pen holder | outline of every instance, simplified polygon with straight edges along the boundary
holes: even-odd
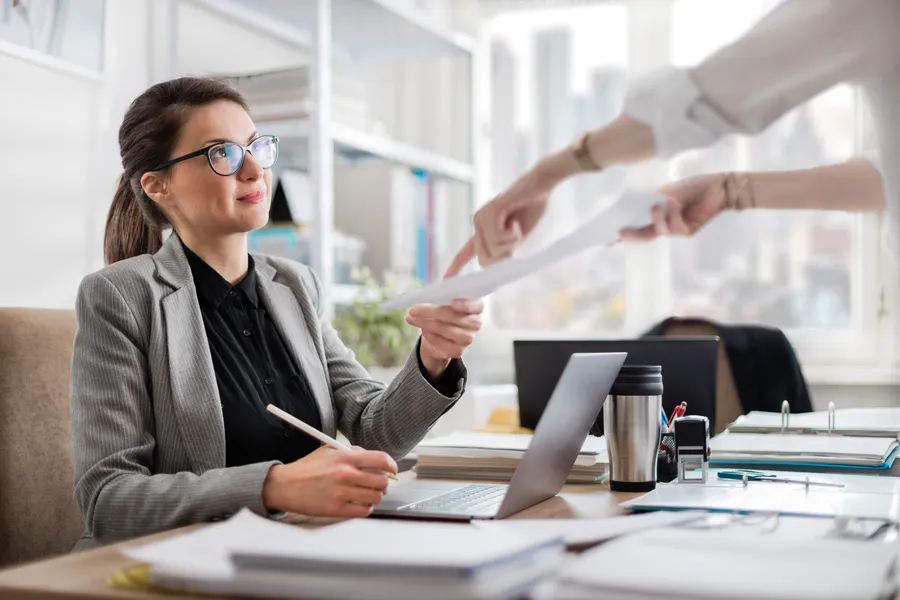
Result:
[[[657,482],[667,483],[677,478],[677,465],[675,449],[675,441],[673,432],[661,433],[659,450],[657,456]]]

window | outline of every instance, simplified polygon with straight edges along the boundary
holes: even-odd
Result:
[[[854,270],[854,240],[860,217],[844,213],[765,211],[745,214],[728,214],[714,220],[691,240],[677,239],[670,242],[672,314],[697,315],[723,321],[761,322],[789,330],[819,329],[846,330],[858,324],[852,291],[861,285],[861,270]],[[804,168],[843,161],[855,153],[855,90],[843,84],[785,115],[760,135],[750,138],[731,136],[708,149],[684,153],[671,162],[669,176],[673,181],[692,175],[728,170],[770,171]],[[673,64],[692,65],[738,34],[777,3],[770,0],[749,0],[734,6],[703,0],[676,0],[672,10]],[[704,35],[710,22],[716,23],[717,35]]]
[[[806,364],[865,362],[876,344],[865,344],[877,325],[878,272],[878,217],[813,211],[756,211],[720,216],[691,239],[675,239],[589,251],[500,290],[489,299],[484,343],[485,381],[508,381],[512,378],[509,340],[518,337],[632,337],[670,315],[702,316],[723,322],[756,322],[783,328]],[[493,17],[488,24],[491,48],[491,190],[498,193],[543,154],[573,141],[582,131],[607,123],[620,112],[628,77],[667,64],[692,65],[739,36],[777,4],[779,0],[747,0],[737,3],[714,0],[662,0],[648,3],[608,2],[551,7],[531,4]],[[842,84],[789,113],[756,137],[731,136],[706,149],[682,153],[670,161],[655,161],[627,170],[575,178],[556,191],[548,214],[521,252],[544,246],[622,194],[703,173],[732,170],[787,170],[838,162],[858,152],[864,144],[859,90]]]
[[[103,69],[103,52],[105,0],[0,0],[0,41],[4,41],[36,51],[97,73]]]
[[[500,192],[541,155],[570,143],[578,132],[612,120],[620,110],[626,87],[627,43],[627,12],[621,4],[599,6],[521,11],[498,17],[492,22],[492,124],[491,191]],[[621,248],[605,251],[589,251],[498,291],[492,299],[490,319],[499,328],[547,330],[618,330],[624,326],[625,254]],[[620,194],[621,183],[613,178],[582,178],[565,183],[555,193],[549,213],[521,251],[542,246],[577,226],[583,217]]]

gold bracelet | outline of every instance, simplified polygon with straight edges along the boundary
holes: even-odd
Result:
[[[602,170],[602,166],[597,164],[591,157],[588,148],[588,143],[590,132],[585,132],[571,147],[571,151],[575,159],[584,171],[597,171]]]

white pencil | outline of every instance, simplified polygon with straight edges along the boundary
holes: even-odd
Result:
[[[333,448],[343,451],[352,451],[352,448],[331,437],[281,409],[269,403],[266,410],[321,442]],[[397,478],[393,474],[384,472],[391,479],[396,480]]]

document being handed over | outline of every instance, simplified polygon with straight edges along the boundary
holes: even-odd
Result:
[[[524,257],[514,257],[494,264],[480,271],[455,277],[438,282],[417,290],[400,295],[381,304],[382,310],[394,310],[420,304],[449,304],[457,298],[474,299],[486,296],[503,286],[525,277],[561,260],[595,246],[607,245],[617,242],[621,229],[644,226],[652,223],[651,208],[658,204],[665,207],[666,197],[656,193],[628,193],[610,207],[602,211],[578,229],[540,251]]]

